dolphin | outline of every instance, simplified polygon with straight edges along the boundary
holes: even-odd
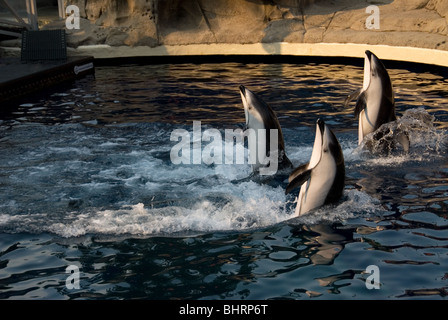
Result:
[[[285,191],[286,195],[297,187],[301,186],[300,192],[297,200],[297,204],[294,215],[299,216],[305,214],[312,210],[324,205],[336,202],[342,197],[345,184],[345,167],[344,158],[341,147],[335,135],[324,121],[319,119],[316,124],[316,132],[314,144],[311,157],[309,162],[296,168],[289,177],[289,183]]]
[[[281,170],[293,167],[291,162],[287,156],[285,150],[285,145],[282,130],[280,124],[276,115],[272,108],[257,95],[242,85],[239,88],[244,109],[246,124],[246,130],[248,138],[248,143],[250,162],[252,164],[254,172],[260,172],[268,166],[274,167],[275,171],[270,174],[275,174],[277,168]],[[271,130],[276,130],[277,137],[276,150],[271,150]],[[273,166],[273,162],[276,162],[277,167]]]
[[[391,79],[385,67],[378,57],[370,51],[365,51],[364,70],[363,87],[359,90],[348,96],[345,102],[346,106],[354,97],[358,96],[355,108],[355,118],[358,118],[358,144],[360,145],[368,134],[375,132],[384,124],[397,120],[395,109],[395,102]],[[405,132],[397,132],[395,136],[397,141],[403,146],[405,152],[409,152],[409,138]],[[374,135],[374,140],[379,140],[384,136],[379,132]],[[389,141],[389,144],[393,142]]]

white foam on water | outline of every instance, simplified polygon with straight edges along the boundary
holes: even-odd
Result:
[[[272,188],[251,182],[245,182],[236,190],[229,190],[225,193],[221,192],[226,187],[231,188],[230,184],[213,187],[208,191],[192,189],[192,196],[196,194],[196,199],[179,200],[177,205],[169,205],[159,208],[152,208],[151,203],[147,204],[139,203],[132,205],[125,205],[118,209],[95,210],[78,215],[72,214],[68,221],[58,221],[42,226],[43,230],[57,234],[63,237],[70,237],[88,234],[117,235],[148,236],[164,235],[188,232],[204,232],[238,230],[263,227],[283,221],[291,217],[285,208],[285,196],[282,188]],[[232,195],[239,192],[239,195]]]
[[[337,204],[325,205],[297,218],[294,218],[293,223],[296,223],[310,225],[324,222],[328,222],[332,223],[337,222],[343,222],[349,219],[359,217],[375,215],[382,215],[388,213],[387,209],[382,206],[380,201],[364,192],[354,189],[345,190],[342,199]]]
[[[385,164],[395,163],[399,164],[406,161],[413,160],[421,161],[427,158],[437,156],[444,152],[446,148],[447,136],[445,131],[437,129],[434,123],[435,117],[431,115],[423,108],[413,108],[405,111],[402,117],[395,121],[384,124],[374,133],[367,135],[360,147],[360,152],[367,151],[365,145],[370,145],[373,151],[381,150],[385,141],[393,141],[397,147],[397,150],[389,150],[386,157],[376,154],[371,160],[377,161],[378,164],[384,163]],[[397,136],[402,133],[406,134],[409,139],[410,149],[408,155],[401,151],[402,149]],[[383,135],[382,139],[377,140],[373,137],[380,131]]]
[[[191,232],[196,233],[231,231],[241,231],[265,227],[288,221],[292,223],[315,224],[323,221],[338,222],[360,215],[384,213],[385,211],[377,200],[360,191],[352,190],[346,192],[344,201],[335,206],[325,206],[307,215],[292,219],[292,211],[286,208],[283,192],[282,188],[270,190],[266,195],[259,197],[253,197],[253,189],[240,197],[225,195],[224,201],[215,201],[204,199],[199,200],[190,207],[174,206],[169,206],[161,208],[150,208],[141,203],[133,205],[128,205],[116,210],[101,210],[79,215],[70,223],[57,222],[42,226],[42,231],[51,232],[63,237],[74,237],[88,234],[101,235],[123,235],[143,237],[148,236],[173,235]]]
[[[189,233],[198,234],[213,232],[232,231],[236,232],[266,227],[285,222],[293,224],[314,224],[322,222],[339,222],[362,215],[381,214],[386,211],[381,205],[379,201],[360,191],[354,190],[346,190],[342,199],[338,204],[324,206],[306,215],[294,217],[295,205],[291,205],[291,200],[284,195],[284,189],[280,187],[274,188],[249,181],[235,186],[233,190],[223,193],[224,189],[232,187],[228,184],[214,187],[193,199],[183,200],[174,205],[167,203],[168,206],[153,208],[151,203],[146,204],[140,203],[129,205],[124,205],[117,209],[88,209],[85,213],[69,212],[63,218],[45,214],[13,215],[4,214],[0,215],[0,227],[7,227],[15,232],[49,232],[65,238],[87,235],[124,236],[135,237],[170,236]]]
[[[14,174],[21,179],[29,178],[28,184],[48,181],[44,188],[49,188],[52,196],[47,202],[48,213],[41,209],[28,214],[26,205],[16,201],[0,204],[0,229],[9,232],[49,232],[62,237],[73,237],[91,234],[138,237],[169,236],[187,232],[202,233],[221,231],[239,231],[266,227],[284,222],[311,224],[327,221],[337,222],[367,214],[381,214],[386,211],[377,200],[362,192],[353,189],[345,190],[341,203],[322,207],[302,217],[294,218],[295,204],[292,203],[298,192],[285,196],[283,186],[274,187],[267,184],[260,184],[247,179],[253,171],[247,161],[247,148],[245,148],[245,164],[225,164],[226,159],[235,160],[237,155],[224,154],[223,164],[174,165],[169,160],[169,132],[161,130],[146,140],[134,134],[122,137],[115,134],[105,140],[103,136],[87,130],[84,134],[75,134],[75,141],[65,146],[62,139],[27,152],[28,159]],[[400,121],[415,129],[411,134],[411,155],[393,155],[389,157],[367,156],[357,145],[356,139],[341,140],[346,165],[357,163],[368,166],[397,165],[422,156],[420,151],[412,153],[412,146],[431,152],[437,144],[443,145],[446,135],[434,129],[432,120],[428,122],[424,110],[415,110],[403,116]],[[308,162],[312,152],[312,143],[287,147],[288,156],[296,166]],[[67,127],[68,132],[84,133],[82,127]],[[79,210],[63,204],[79,201]],[[232,145],[234,141],[223,141],[222,151]],[[118,201],[113,197],[116,190],[123,195]],[[65,174],[65,180],[59,178],[60,172]],[[75,182],[68,178],[72,175],[77,178]],[[51,200],[60,201],[52,206]],[[47,161],[50,154],[53,161]],[[59,211],[52,211],[56,205]],[[19,182],[12,178],[11,183]],[[189,146],[194,147],[194,140]],[[204,142],[202,148],[208,145]]]

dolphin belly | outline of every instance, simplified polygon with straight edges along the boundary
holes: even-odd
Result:
[[[258,171],[260,167],[264,166],[266,163],[266,159],[267,143],[269,143],[265,134],[262,134],[262,129],[264,133],[266,130],[264,124],[254,117],[250,117],[249,123],[250,123],[248,138],[249,160],[252,165],[253,171]]]
[[[389,122],[386,120],[379,122],[379,114],[378,116],[379,111],[375,110],[374,112],[370,112],[368,111],[372,111],[372,107],[362,110],[359,115],[358,136],[358,144],[361,144],[362,141],[365,136],[373,132],[380,127],[382,123]]]
[[[265,166],[266,161],[266,138],[260,135],[258,130],[256,130],[248,136],[249,159],[251,164],[254,171],[258,171],[261,167]]]
[[[374,122],[373,124],[370,118],[369,119],[369,114],[364,110],[360,113],[359,118],[359,128],[358,126],[359,136],[358,142],[360,145],[365,136],[375,131]]]
[[[330,165],[331,168],[315,168],[313,173],[310,179],[302,185],[298,199],[298,203],[296,209],[296,215],[301,215],[319,207],[325,204],[327,198],[329,193],[332,188],[336,174],[332,174],[337,170],[335,166]]]

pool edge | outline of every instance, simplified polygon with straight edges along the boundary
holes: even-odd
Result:
[[[358,44],[352,43],[343,44],[339,43],[294,43],[280,42],[275,43],[233,44],[202,44],[180,45],[167,45],[155,47],[139,46],[134,47],[124,46],[113,47],[108,45],[96,45],[80,46],[76,49],[72,48],[68,49],[70,55],[87,55],[92,56],[96,59],[112,59],[116,58],[151,57],[157,58],[164,57],[170,57],[217,56],[285,56],[308,57],[320,57],[363,58],[365,50],[369,50],[373,52],[383,60],[398,61],[432,65],[444,67],[448,67],[448,51],[413,47],[381,45]]]

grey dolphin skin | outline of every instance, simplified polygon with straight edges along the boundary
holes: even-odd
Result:
[[[376,55],[367,50],[365,53],[364,72],[363,87],[348,97],[345,102],[346,106],[354,97],[358,96],[355,108],[355,117],[359,119],[358,136],[358,144],[361,144],[367,135],[376,131],[384,124],[397,120],[395,112],[395,103],[392,85],[390,77],[384,65]],[[409,150],[409,139],[405,132],[396,132],[396,140],[401,144],[407,153]],[[374,140],[380,140],[384,135],[379,132],[374,135]],[[390,148],[394,141],[388,141],[389,146],[383,146],[383,149]]]
[[[260,168],[267,166],[266,159],[270,154],[272,156],[277,155],[277,161],[278,169],[283,170],[283,169],[292,168],[292,163],[288,158],[285,151],[285,145],[283,135],[280,124],[276,115],[272,108],[257,95],[242,85],[239,87],[244,109],[247,129],[252,129],[253,134],[248,135],[249,156],[252,157],[251,164],[252,162],[254,172],[260,171]],[[271,130],[276,130],[278,140],[276,144],[278,150],[270,150],[271,145],[270,140]],[[260,129],[265,132],[264,136],[260,134],[259,135]]]
[[[342,149],[335,135],[323,120],[318,119],[316,126],[316,134],[311,157],[309,162],[295,169],[289,178],[289,183],[285,192],[287,194],[297,187],[301,186],[300,192],[297,201],[295,215],[298,216],[305,214],[312,210],[324,205],[336,202],[342,197],[345,184],[345,164]]]

